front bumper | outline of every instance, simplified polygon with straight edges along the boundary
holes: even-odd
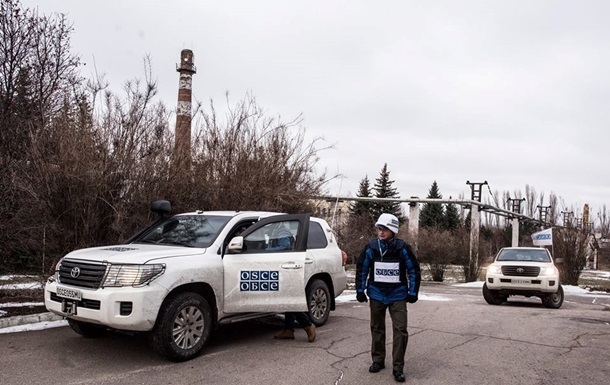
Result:
[[[141,287],[119,287],[92,289],[63,285],[56,282],[46,282],[44,298],[46,308],[52,313],[79,321],[102,325],[119,330],[140,331],[150,331],[154,326],[160,306],[168,291],[154,282],[149,285]],[[81,300],[66,299],[57,296],[57,290],[58,286],[81,292]]]
[[[508,276],[501,274],[494,274],[488,273],[486,276],[486,281],[487,287],[491,290],[521,291],[526,292],[554,293],[558,290],[559,284],[558,277],[546,276],[529,277],[517,276]]]

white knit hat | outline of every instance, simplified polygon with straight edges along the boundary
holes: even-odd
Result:
[[[398,232],[399,226],[399,221],[397,217],[391,214],[386,213],[382,213],[379,218],[375,224],[375,226],[383,226],[387,228],[393,232],[395,234],[399,233]]]

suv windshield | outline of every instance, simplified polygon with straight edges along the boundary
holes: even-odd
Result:
[[[517,261],[524,262],[522,261],[543,262],[551,262],[548,252],[544,249],[538,249],[540,250],[532,249],[518,249],[506,249],[501,251],[496,260],[497,261]]]
[[[151,228],[133,241],[133,243],[147,243],[177,245],[191,247],[196,247],[205,248],[210,246],[214,241],[222,229],[232,217],[226,216],[186,215],[178,215],[170,218]]]

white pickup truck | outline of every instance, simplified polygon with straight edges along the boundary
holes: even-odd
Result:
[[[156,201],[150,208],[161,216],[159,220],[130,239],[124,244],[75,250],[58,261],[55,274],[48,279],[45,288],[45,305],[49,311],[65,317],[74,331],[86,337],[97,337],[112,329],[149,333],[151,345],[158,354],[174,361],[188,360],[200,354],[212,330],[219,324],[230,323],[286,311],[308,311],[312,322],[318,326],[323,325],[335,306],[335,298],[346,288],[346,275],[341,251],[329,226],[324,220],[311,217],[307,214],[289,215],[268,212],[200,211],[170,216],[171,207],[168,201]]]

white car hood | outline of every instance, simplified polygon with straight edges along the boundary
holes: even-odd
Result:
[[[114,263],[133,263],[135,264],[148,262],[152,260],[203,254],[206,252],[206,248],[194,248],[178,246],[155,245],[149,244],[125,244],[121,245],[117,245],[97,247],[76,250],[66,255],[65,258],[87,260],[92,261]]]

